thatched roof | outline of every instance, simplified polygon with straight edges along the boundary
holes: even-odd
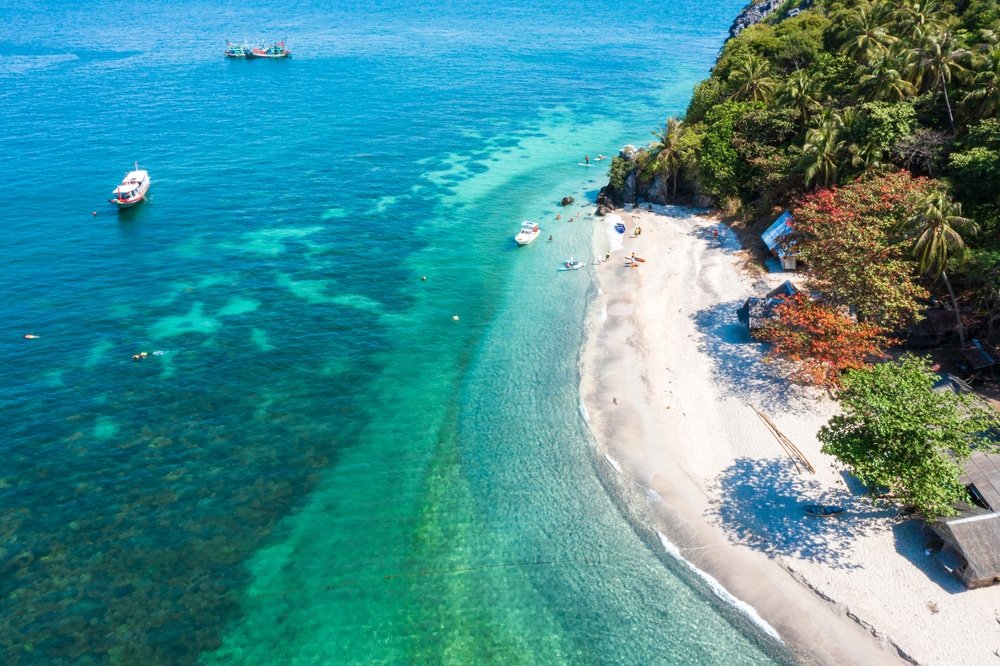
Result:
[[[958,574],[971,588],[981,584],[991,584],[995,578],[1000,577],[1000,514],[977,507],[966,507],[959,515],[954,517],[937,519],[932,526],[945,542],[962,556],[967,564]]]

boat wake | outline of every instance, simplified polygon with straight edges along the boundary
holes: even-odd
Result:
[[[718,598],[738,610],[766,634],[779,642],[784,643],[776,630],[760,616],[754,607],[737,598],[722,586],[714,577],[698,568],[682,555],[679,548],[661,533],[657,532],[660,541],[666,552],[677,560],[684,564],[704,581]]]

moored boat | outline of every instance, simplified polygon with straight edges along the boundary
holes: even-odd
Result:
[[[262,43],[259,47],[250,49],[248,56],[254,58],[284,58],[290,56],[291,52],[287,50],[284,39],[270,46],[266,46]]]
[[[136,162],[134,170],[127,173],[124,177],[120,185],[115,188],[113,192],[114,197],[108,201],[121,209],[130,208],[145,200],[150,184],[150,179],[147,171],[139,169]]]
[[[246,58],[252,50],[246,42],[239,44],[233,43],[227,40],[226,43],[226,48],[223,55],[228,58]]]
[[[540,233],[540,229],[538,224],[527,220],[522,222],[520,230],[514,238],[518,245],[526,245],[534,241]]]
[[[571,258],[563,262],[563,266],[558,270],[564,271],[568,271],[577,270],[583,267],[584,263],[580,261]]]
[[[803,511],[808,514],[819,517],[832,517],[844,512],[844,508],[842,507],[831,505],[807,505],[803,507]]]

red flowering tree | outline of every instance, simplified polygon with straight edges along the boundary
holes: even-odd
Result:
[[[914,319],[920,308],[918,300],[928,295],[916,281],[917,269],[909,254],[909,244],[903,242],[900,230],[914,215],[921,199],[934,188],[933,181],[902,172],[865,177],[845,186],[820,190],[807,196],[793,212],[798,254],[807,264],[812,288],[840,303],[854,306],[861,320],[873,322],[888,328],[900,326]]]
[[[866,367],[870,358],[883,356],[885,347],[890,341],[884,337],[885,330],[873,323],[860,323],[837,309],[813,300],[808,296],[800,293],[788,299],[776,308],[777,318],[764,328],[761,336],[773,344],[767,355],[769,360],[791,364],[793,378],[803,382],[829,387],[840,387],[840,376],[843,371]]]

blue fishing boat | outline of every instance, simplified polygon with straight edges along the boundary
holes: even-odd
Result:
[[[226,48],[223,55],[228,58],[245,58],[249,56],[251,49],[248,44],[244,43],[240,44],[233,43],[227,40],[226,43]]]

